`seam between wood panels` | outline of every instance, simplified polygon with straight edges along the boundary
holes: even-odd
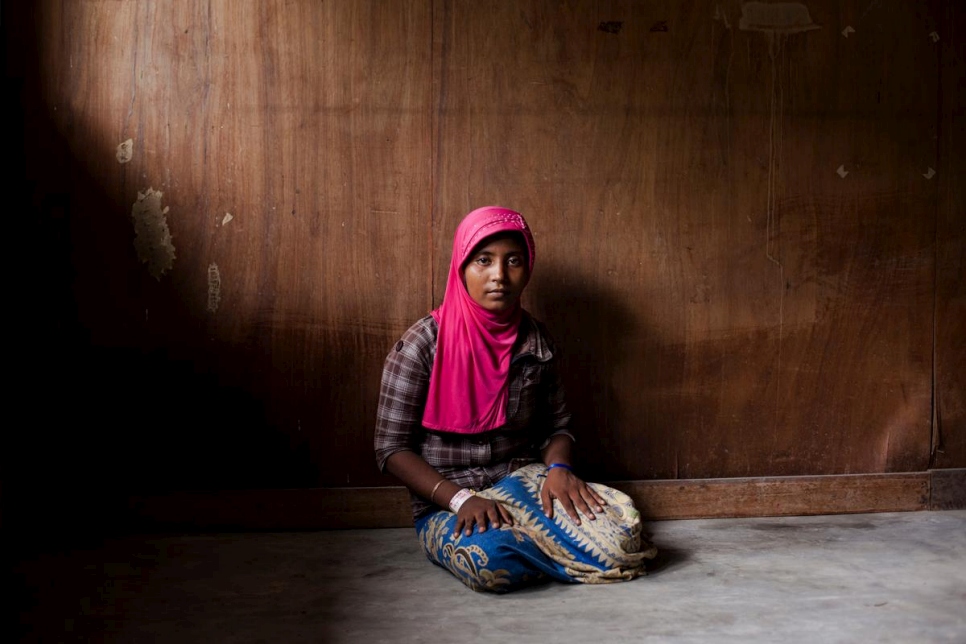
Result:
[[[941,437],[938,377],[939,303],[940,237],[939,233],[942,207],[942,191],[948,180],[943,168],[944,132],[943,126],[945,110],[943,100],[943,82],[944,78],[943,55],[944,43],[937,47],[937,99],[936,122],[937,132],[936,163],[940,173],[936,194],[937,198],[934,209],[934,226],[933,303],[931,390],[930,440],[927,468],[935,468],[937,452],[941,451]],[[942,2],[940,11],[945,16],[947,4]]]
[[[435,253],[433,237],[435,222],[437,179],[437,141],[438,117],[436,107],[436,97],[434,91],[436,76],[436,42],[435,38],[436,30],[435,22],[436,12],[436,1],[430,2],[430,35],[429,42],[430,52],[429,99],[428,106],[430,113],[429,144],[430,167],[429,206],[429,224],[426,234],[428,246],[429,268],[429,290],[428,297],[430,309],[434,308],[435,278]]]

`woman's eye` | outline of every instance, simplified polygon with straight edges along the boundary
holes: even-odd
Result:
[[[480,256],[482,257],[477,258],[476,263],[483,266],[489,265],[490,261],[488,257],[484,256]]]
[[[517,257],[511,257],[508,261],[509,266],[514,266],[514,267],[522,265],[522,261],[521,258]]]

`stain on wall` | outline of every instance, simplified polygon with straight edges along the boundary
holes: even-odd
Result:
[[[130,161],[133,155],[133,139],[129,138],[118,145],[116,149],[116,156],[117,160],[120,164],[124,164]]]
[[[217,312],[220,304],[220,298],[221,280],[219,268],[216,263],[211,263],[208,268],[207,272],[208,286],[208,293],[207,310],[212,313]]]
[[[619,34],[623,26],[623,21],[601,21],[598,26],[598,30],[602,31],[606,33],[615,34]]]
[[[147,265],[148,272],[159,281],[161,276],[172,268],[175,257],[175,248],[172,243],[172,237],[165,217],[170,208],[161,206],[162,192],[149,188],[144,192],[139,192],[137,199],[132,207],[132,216],[135,232],[134,246],[140,261]]]

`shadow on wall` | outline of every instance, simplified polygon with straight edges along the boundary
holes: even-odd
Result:
[[[556,342],[561,360],[560,367],[569,405],[574,415],[573,424],[578,443],[577,457],[580,468],[588,479],[603,481],[631,478],[633,469],[644,469],[639,464],[648,454],[629,455],[621,453],[627,438],[636,438],[635,443],[646,442],[646,425],[643,420],[629,428],[623,419],[633,410],[624,409],[613,384],[626,373],[641,371],[627,362],[657,355],[657,340],[633,314],[617,295],[593,284],[589,276],[558,265],[542,266],[528,290],[529,306],[535,316],[545,322]],[[633,352],[627,349],[633,339],[635,348]]]
[[[120,182],[115,186],[99,185],[97,163],[114,158],[114,151],[99,149],[95,132],[81,122],[60,133],[46,106],[33,41],[33,8],[5,5],[3,24],[7,48],[23,52],[4,67],[6,113],[23,124],[22,134],[6,148],[10,178],[8,204],[20,213],[18,247],[32,269],[12,292],[20,311],[9,369],[19,383],[12,397],[23,423],[7,431],[3,477],[3,528],[30,536],[46,533],[57,539],[117,527],[128,494],[190,490],[317,486],[327,464],[337,459],[307,437],[311,433],[325,441],[327,427],[359,413],[340,396],[352,374],[359,374],[358,339],[309,328],[282,330],[284,345],[318,355],[327,368],[308,373],[296,365],[279,375],[279,339],[259,324],[226,340],[197,312],[206,295],[184,273],[204,275],[208,263],[202,253],[180,252],[172,272],[156,281],[139,261],[134,249],[131,211],[138,187]],[[292,397],[305,404],[306,416],[290,419]],[[311,432],[293,432],[296,421]],[[365,450],[366,465],[372,462],[371,448]],[[371,414],[359,424],[371,424]]]
[[[22,389],[18,402],[35,401],[20,417],[28,419],[6,442],[7,454],[18,455],[4,469],[4,529],[51,539],[68,539],[122,527],[119,512],[129,494],[175,490],[314,485],[318,471],[309,462],[307,446],[292,445],[289,437],[271,426],[260,374],[270,373],[270,357],[257,340],[242,348],[211,340],[170,279],[157,282],[144,272],[133,252],[129,204],[116,203],[89,177],[85,159],[71,156],[67,141],[56,135],[43,118],[33,116],[25,129],[25,137],[43,141],[44,159],[25,154],[25,182],[20,182],[23,212],[30,221],[28,253],[42,270],[21,304],[31,313],[18,337],[14,369]],[[89,147],[74,140],[77,150]],[[147,321],[148,302],[153,313]]]

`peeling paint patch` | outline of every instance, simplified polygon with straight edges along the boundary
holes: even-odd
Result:
[[[207,310],[213,313],[218,310],[220,303],[220,295],[221,281],[219,268],[216,263],[211,263],[208,268],[207,272],[208,284],[208,295]]]
[[[820,29],[821,27],[813,23],[807,7],[800,3],[779,3],[747,2],[742,5],[742,13],[739,23],[739,29],[744,30],[788,34]]]
[[[226,211],[225,215],[222,220],[221,225],[223,226],[227,224],[233,219],[233,215],[231,213],[227,212]]]
[[[134,244],[139,260],[147,265],[149,273],[159,281],[162,275],[172,268],[175,257],[175,250],[165,216],[170,209],[161,207],[162,192],[149,188],[144,193],[140,192],[132,207],[132,216],[135,232]]]
[[[124,164],[130,161],[133,155],[133,139],[129,138],[118,145],[116,151],[116,156],[117,160],[120,164]]]

